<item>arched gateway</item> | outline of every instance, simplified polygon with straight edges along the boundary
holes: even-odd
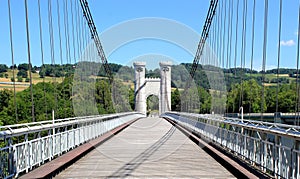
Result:
[[[147,106],[146,103],[147,97],[151,96],[149,95],[154,95],[158,96],[159,100],[159,114],[161,114],[167,111],[171,111],[171,67],[172,63],[170,62],[161,62],[159,63],[160,67],[160,74],[161,78],[145,78],[145,67],[146,63],[144,62],[134,62],[135,76],[135,110],[144,114],[146,114],[146,110]]]

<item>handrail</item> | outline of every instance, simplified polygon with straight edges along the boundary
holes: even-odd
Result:
[[[103,115],[85,116],[72,118],[60,119],[55,120],[55,121],[54,125],[52,120],[37,122],[27,123],[12,125],[5,126],[1,126],[2,132],[0,129],[0,139],[3,138],[18,136],[23,135],[27,133],[33,133],[51,129],[56,128],[73,125],[96,121],[97,120],[104,120],[119,117],[126,116],[132,114],[138,113],[136,112],[124,112],[126,113],[111,114]],[[7,130],[2,130],[5,129]]]
[[[249,120],[242,121],[241,119],[233,118],[227,118],[220,115],[203,114],[199,114],[179,112],[167,112],[161,116],[167,118],[168,118],[209,142],[224,152],[228,153],[241,161],[245,164],[248,164],[260,171],[260,172],[267,173],[275,178],[300,178],[300,170],[299,166],[300,162],[300,135],[299,126],[288,125]]]
[[[244,119],[242,122],[242,120],[238,118],[224,117],[220,115],[202,114],[191,113],[177,112],[168,112],[165,114],[175,114],[183,116],[185,115],[208,120],[220,122],[240,127],[244,127],[244,128],[257,130],[270,133],[277,134],[283,136],[296,137],[300,137],[300,126],[289,125],[287,124],[273,123],[260,121],[250,120]]]

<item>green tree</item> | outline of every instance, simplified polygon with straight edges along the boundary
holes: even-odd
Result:
[[[129,88],[128,92],[129,98],[129,103],[131,107],[132,110],[135,110],[135,94],[134,89],[130,88]]]
[[[243,81],[242,84],[235,84],[231,87],[231,91],[229,91],[227,101],[227,106],[228,112],[232,112],[236,113],[240,111],[239,110],[240,106],[243,106],[244,110],[244,112],[255,112],[253,113],[261,112],[261,107],[262,99],[261,101],[262,95],[262,86],[261,86],[253,79],[247,81]],[[267,108],[266,102],[264,99],[263,104],[263,112],[265,112]]]
[[[28,71],[29,67],[30,66],[26,63],[23,63],[18,65],[18,70],[20,71],[21,70]]]
[[[28,76],[28,75],[27,71],[26,71],[22,69],[18,71],[17,76],[18,77],[27,78]]]
[[[5,89],[3,90],[1,90],[0,93],[0,105],[1,103],[0,107],[0,111],[1,111],[6,107],[8,107],[9,101],[13,96],[13,94],[11,90]]]
[[[0,64],[0,73],[8,72],[7,71],[8,68],[7,65],[3,64]]]
[[[171,110],[174,111],[181,111],[181,104],[180,93],[177,87],[175,90],[171,92]]]
[[[158,97],[154,95],[150,95],[147,99],[146,101],[147,107],[147,111],[158,111],[159,109],[159,101]]]
[[[119,113],[120,112],[127,112],[132,110],[130,106],[129,99],[128,88],[131,88],[123,84],[121,80],[116,78],[114,78],[114,81],[112,87],[112,93],[113,105],[115,112]]]
[[[191,86],[191,87],[185,90],[181,93],[181,110],[182,112],[199,113],[200,111],[200,102],[198,94],[198,90],[196,86]]]
[[[22,76],[18,76],[17,79],[18,82],[22,82],[23,80]]]
[[[198,93],[200,104],[200,113],[210,113],[211,111],[211,98],[212,100],[211,96],[208,91],[201,87],[198,87]]]
[[[95,93],[95,97],[97,105],[98,110],[100,114],[113,113],[114,111],[112,98],[111,87],[108,82],[109,81],[103,80],[97,80],[97,81],[95,85],[96,89]]]

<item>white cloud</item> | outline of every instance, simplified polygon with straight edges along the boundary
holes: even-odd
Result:
[[[283,46],[294,46],[296,44],[294,40],[290,40],[286,41],[282,40],[281,42],[280,40],[280,45]]]

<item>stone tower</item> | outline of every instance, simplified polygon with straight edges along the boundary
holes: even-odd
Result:
[[[161,62],[159,63],[160,67],[160,72],[161,78],[145,78],[145,67],[146,63],[144,62],[134,62],[133,65],[134,65],[135,75],[135,111],[145,114],[147,113],[147,106],[146,102],[147,98],[151,95],[156,95],[159,99],[159,114],[161,114],[167,111],[171,111],[171,67],[172,63],[170,62]]]
[[[140,113],[146,114],[146,104],[145,87],[145,67],[146,63],[144,62],[134,62],[135,78],[135,111],[142,112]]]
[[[160,73],[161,77],[160,88],[160,97],[160,114],[161,114],[167,111],[171,111],[171,67],[172,63],[170,62],[161,62],[159,63],[160,67]]]

